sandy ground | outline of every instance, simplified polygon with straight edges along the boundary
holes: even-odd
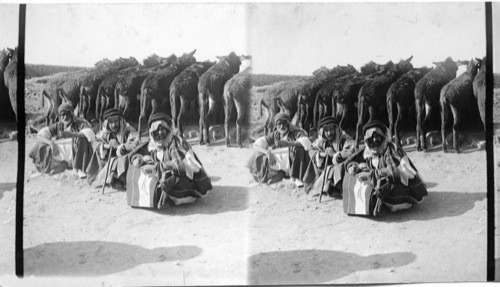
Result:
[[[251,180],[244,166],[252,151],[247,141],[244,149],[226,148],[221,139],[210,147],[200,146],[193,140],[193,147],[212,179],[214,189],[204,198],[189,206],[173,207],[160,211],[131,208],[126,204],[126,192],[107,189],[104,195],[89,186],[70,171],[51,176],[38,174],[29,159],[26,164],[25,174],[24,231],[25,280],[19,281],[14,276],[15,183],[16,179],[17,142],[0,142],[0,232],[2,236],[0,247],[0,285],[48,286],[87,285],[184,285],[370,283],[484,281],[486,277],[486,155],[484,151],[466,150],[461,154],[443,154],[437,145],[428,153],[417,153],[412,145],[406,147],[409,154],[428,186],[429,193],[423,203],[409,210],[372,219],[343,214],[342,200],[326,199],[321,203],[312,200],[286,180],[271,186],[258,185]],[[252,128],[248,133],[255,138],[263,119],[253,99],[252,112]],[[29,96],[27,110],[33,113],[41,112],[35,95]],[[26,154],[35,142],[35,137],[31,134],[27,139]],[[496,159],[500,158],[500,146],[495,144]],[[500,194],[495,202],[500,205]],[[495,219],[500,222],[498,211]]]
[[[407,153],[419,169],[429,188],[429,194],[422,203],[410,210],[373,219],[346,215],[342,209],[342,201],[327,198],[321,203],[309,200],[302,190],[296,188],[287,180],[271,186],[253,184],[244,165],[252,149],[225,148],[220,141],[211,147],[192,145],[213,180],[214,188],[206,197],[189,206],[170,207],[161,211],[131,208],[126,203],[126,192],[107,189],[103,196],[100,190],[90,188],[85,181],[79,179],[70,171],[51,176],[38,174],[30,160],[26,164],[24,239],[25,280],[14,279],[15,171],[17,155],[17,141],[0,142],[0,231],[2,235],[0,270],[0,285],[93,285],[178,285],[277,284],[362,283],[486,281],[486,156],[484,151],[468,150],[461,154],[444,154],[436,147],[428,153],[418,153],[410,146]],[[35,142],[35,136],[27,136],[27,153]],[[497,144],[496,155],[500,154]]]

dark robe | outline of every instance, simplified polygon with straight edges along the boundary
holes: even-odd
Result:
[[[175,205],[193,202],[198,198],[205,196],[212,187],[211,181],[189,143],[178,136],[173,135],[169,144],[165,147],[163,159],[159,158],[159,154],[157,150],[150,150],[150,141],[143,143],[128,155],[131,164],[141,157],[141,166],[151,168],[155,170],[156,176],[159,180],[159,187],[164,198],[169,198]],[[192,166],[189,162],[196,160],[200,167],[198,171],[193,171]],[[159,202],[160,207],[163,202]]]

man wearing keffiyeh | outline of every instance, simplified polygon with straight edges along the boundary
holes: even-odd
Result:
[[[168,199],[176,205],[191,203],[195,201],[199,198],[205,196],[212,187],[210,179],[206,173],[200,161],[187,141],[175,134],[172,129],[172,120],[166,115],[162,113],[154,113],[150,118],[148,122],[150,139],[131,153],[130,158],[131,162],[136,166],[140,166],[143,172],[152,174],[158,178],[161,191],[160,199],[158,205],[160,207],[165,205]]]
[[[120,110],[112,108],[105,111],[103,115],[104,120],[102,129],[96,137],[102,141],[96,143],[94,147],[94,153],[88,168],[87,172],[90,184],[95,178],[95,187],[102,186],[106,179],[106,184],[111,185],[118,189],[123,189],[125,185],[125,176],[128,162],[128,158],[124,156],[137,147],[139,141],[138,134],[135,129],[126,122]],[[109,164],[107,163],[109,158]]]
[[[30,152],[29,155],[33,160],[38,170],[44,173],[49,173],[58,167],[64,166],[66,162],[76,173],[81,179],[87,176],[85,171],[90,161],[92,153],[92,148],[91,144],[95,139],[95,135],[89,123],[85,120],[74,115],[71,104],[66,103],[59,106],[58,111],[59,117],[59,121],[47,127],[42,128],[38,133],[38,142]]]
[[[346,144],[348,137],[340,128],[337,120],[330,115],[321,119],[318,123],[318,138],[313,142],[311,152],[310,150],[311,165],[315,170],[316,180],[310,194],[312,196],[316,196],[322,193],[327,193],[331,196],[337,197],[341,197],[339,186],[342,178],[341,167],[338,166],[354,153],[354,146],[351,144]]]
[[[399,144],[392,142],[388,136],[388,130],[384,123],[371,119],[363,128],[365,147],[345,162],[345,166],[350,175],[356,176],[357,180],[370,183],[374,186],[377,200],[375,207],[375,213],[380,212],[384,206],[388,207],[390,211],[396,211],[410,208],[413,204],[421,202],[427,193],[426,187],[420,175],[402,147]]]
[[[290,177],[297,187],[304,187],[308,188],[314,181],[314,171],[307,168],[310,163],[310,159],[308,151],[312,145],[305,131],[292,125],[290,117],[287,113],[277,113],[274,119],[275,123],[275,131],[267,136],[263,136],[256,140],[253,146],[256,152],[252,155],[247,164],[251,173],[256,181],[270,184],[278,181],[286,176]]]

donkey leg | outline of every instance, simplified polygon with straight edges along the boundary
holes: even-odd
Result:
[[[422,125],[423,119],[425,112],[425,111],[421,105],[422,101],[417,99],[416,101],[415,99],[416,119],[416,143],[417,151],[421,151],[422,149],[421,141]]]
[[[235,103],[237,112],[236,129],[236,141],[238,145],[239,148],[242,148],[241,132],[241,128],[244,123],[243,120],[244,122],[245,113],[243,105],[240,103],[237,102]]]
[[[217,108],[221,103],[216,102],[209,98],[208,109],[204,130],[204,133],[205,141],[208,147],[210,144],[210,139],[209,132],[210,124],[215,122],[216,118],[216,112]]]
[[[198,100],[199,108],[199,144],[202,145],[204,144],[204,139],[203,134],[205,119],[205,114],[206,106],[204,98],[203,93],[199,93],[199,102]]]
[[[397,116],[396,121],[394,127],[394,133],[396,141],[400,146],[401,144],[400,135],[399,131],[400,131],[399,125],[402,119],[403,112],[403,108],[401,104],[399,102],[397,105]],[[390,115],[389,120],[392,121],[391,119],[392,115]]]
[[[427,135],[427,131],[431,125],[433,116],[435,113],[436,108],[434,108],[428,104],[425,104],[425,115],[422,126],[423,148],[426,153],[428,150],[426,135]]]
[[[441,130],[442,144],[442,148],[443,152],[447,152],[446,132],[446,124],[447,124],[450,113],[450,108],[449,103],[444,100],[444,102],[441,102]]]
[[[225,117],[224,123],[225,133],[225,143],[228,148],[230,145],[229,129],[230,125],[230,119],[232,115],[232,111],[235,105],[234,101],[232,97],[228,96],[229,97],[225,97],[225,103],[224,107]]]
[[[456,153],[460,153],[459,149],[458,134],[458,130],[460,127],[461,122],[462,114],[458,108],[453,106],[451,106],[452,113],[454,118],[453,131],[453,146]]]
[[[364,108],[362,103],[360,101],[358,109],[358,120],[356,125],[356,129],[355,144],[356,150],[359,146],[360,142],[360,135],[362,131],[363,121],[365,114]]]
[[[177,127],[179,130],[180,135],[183,137],[183,124],[185,120],[185,117],[188,111],[189,105],[190,105],[189,101],[188,101],[181,97],[180,100],[180,106],[179,111],[177,117]]]

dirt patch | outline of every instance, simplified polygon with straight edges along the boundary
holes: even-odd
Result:
[[[421,204],[409,210],[374,219],[344,215],[341,201],[328,198],[321,203],[312,200],[287,180],[271,185],[256,185],[250,178],[244,165],[251,149],[225,148],[220,140],[210,147],[200,146],[190,140],[213,181],[214,189],[204,198],[191,205],[178,207],[170,206],[161,212],[127,207],[125,192],[109,189],[102,195],[99,190],[91,188],[69,171],[53,176],[37,174],[30,161],[26,165],[24,238],[26,275],[40,277],[63,277],[61,282],[68,282],[75,276],[88,278],[84,282],[100,281],[109,284],[133,284],[141,278],[140,284],[248,284],[403,282],[479,281],[485,280],[486,260],[486,199],[485,152],[472,150],[459,154],[437,152],[419,153],[410,150],[409,155],[419,169],[429,188],[429,194]],[[7,162],[14,159],[17,148],[14,142],[1,143],[0,157],[7,160],[0,170],[6,184],[0,202],[2,206],[1,223],[3,238],[2,251],[8,255],[0,258],[0,274],[13,274],[15,189],[12,183],[15,173]],[[27,152],[35,142],[34,136],[27,136]]]
[[[422,203],[407,211],[384,215],[376,219],[344,215],[341,200],[326,198],[320,203],[311,199],[287,180],[269,186],[253,183],[244,164],[252,152],[250,148],[251,139],[246,141],[243,149],[225,147],[219,128],[219,137],[210,147],[197,145],[197,126],[189,126],[189,140],[213,181],[214,189],[204,198],[191,205],[178,207],[170,206],[161,211],[132,208],[126,205],[126,192],[109,189],[102,195],[100,189],[93,189],[69,171],[53,176],[38,174],[30,160],[26,162],[24,238],[26,282],[42,284],[80,284],[135,285],[283,284],[362,283],[479,281],[486,280],[486,153],[473,146],[474,139],[466,143],[461,154],[442,153],[438,142],[428,153],[417,152],[411,139],[405,148],[428,186],[429,194]],[[14,262],[15,190],[17,142],[0,142],[0,230],[3,235],[0,249],[0,275],[4,283],[13,282]],[[26,154],[35,143],[35,135],[27,135]],[[256,137],[262,132],[254,124],[249,134]],[[500,154],[499,144],[495,146],[496,159]],[[82,276],[85,280],[73,280]]]

